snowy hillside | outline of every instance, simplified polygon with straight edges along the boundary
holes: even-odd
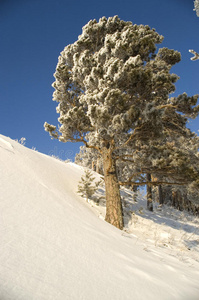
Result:
[[[136,213],[136,205],[131,217],[126,216],[126,228],[123,232],[115,228],[103,220],[104,207],[89,204],[76,193],[78,182],[84,172],[82,168],[72,163],[65,163],[29,149],[6,137],[0,135],[0,239],[1,243],[0,252],[0,300],[125,300],[129,299],[140,300],[178,300],[199,300],[199,262],[197,220],[190,220],[189,228],[183,225],[179,229],[179,222],[174,218],[178,215],[167,216],[165,211],[158,214]],[[186,238],[190,240],[194,233],[195,244],[189,243],[189,249],[182,249],[184,256],[179,257],[178,240],[169,244],[169,234],[167,228],[170,224],[170,230],[178,231],[180,236],[190,233]],[[126,192],[126,207],[130,206]],[[165,219],[164,225],[159,221]],[[162,242],[166,235],[167,241]],[[187,230],[195,228],[194,232]],[[130,207],[129,212],[134,208]]]

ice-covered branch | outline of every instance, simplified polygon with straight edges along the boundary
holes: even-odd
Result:
[[[194,56],[190,58],[190,59],[194,61],[195,60],[199,59],[199,54],[193,50],[189,50],[189,52],[193,54]]]

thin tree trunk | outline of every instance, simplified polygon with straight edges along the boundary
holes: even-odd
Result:
[[[95,171],[96,169],[95,161],[92,161],[92,170]]]
[[[120,189],[116,172],[116,163],[114,159],[112,157],[112,152],[110,147],[108,143],[107,147],[103,147],[102,152],[103,163],[104,169],[104,175],[106,194],[106,213],[105,220],[109,223],[118,228],[122,230],[124,225],[123,222],[122,206],[120,194]]]
[[[182,194],[180,190],[178,190],[178,209],[181,211],[183,211],[183,199]]]
[[[100,165],[99,167],[100,163],[100,158],[98,157],[96,161],[96,172],[100,174]]]
[[[173,207],[177,207],[177,192],[176,191],[172,191],[172,205]]]
[[[160,205],[164,204],[163,192],[162,187],[160,184],[158,187],[159,199],[159,203]]]
[[[149,211],[153,211],[153,207],[152,196],[152,188],[150,184],[148,184],[147,187],[147,208]],[[147,174],[146,177],[147,175],[147,181],[150,182],[151,182],[151,174]]]
[[[132,189],[134,193],[133,194],[133,201],[136,202],[137,202],[137,194],[138,186],[134,185],[133,185]]]

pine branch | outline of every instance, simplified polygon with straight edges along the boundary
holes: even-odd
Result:
[[[177,106],[170,104],[165,104],[167,105],[163,105],[157,106],[157,109],[169,108],[173,108],[176,109],[177,107]]]
[[[188,182],[187,181],[181,182],[173,182],[159,181],[151,182],[153,181],[138,182],[134,182],[130,181],[122,182],[120,180],[119,184],[123,186],[135,185],[139,186],[148,185],[154,186],[163,185],[178,185],[182,186],[188,184]]]
[[[83,142],[87,148],[94,149],[100,152],[101,154],[101,149],[99,147],[90,145],[89,146],[88,142],[82,137],[78,138],[70,138],[70,141],[81,142]]]
[[[144,124],[142,124],[142,125],[134,129],[134,131],[126,141],[127,142],[125,142],[121,145],[115,148],[114,151],[117,150],[121,149],[122,148],[123,148],[129,144],[132,139],[136,137],[137,132],[135,132],[143,128]]]

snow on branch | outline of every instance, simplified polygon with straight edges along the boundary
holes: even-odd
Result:
[[[199,18],[199,0],[195,0],[194,3],[194,11],[196,11],[196,14]]]
[[[195,56],[190,58],[191,60],[195,60],[199,59],[199,54],[193,50],[189,50],[189,52],[193,54]]]

